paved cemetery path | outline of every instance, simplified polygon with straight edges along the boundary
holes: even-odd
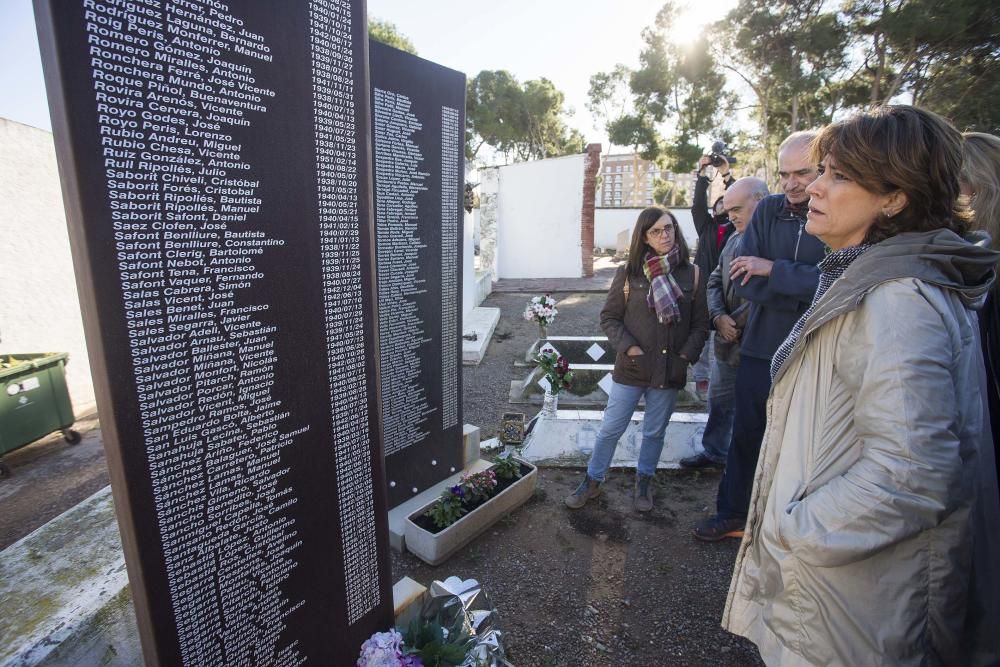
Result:
[[[110,483],[96,413],[78,420],[73,427],[83,436],[79,444],[68,445],[58,432],[4,456],[3,460],[11,470],[11,476],[0,480],[0,549],[5,548]]]

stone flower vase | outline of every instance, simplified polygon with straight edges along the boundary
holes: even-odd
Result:
[[[405,525],[405,549],[430,565],[438,565],[446,560],[457,551],[491,526],[497,521],[528,501],[534,493],[537,479],[537,467],[518,458],[522,466],[522,476],[505,489],[449,526],[434,533],[418,525],[417,520],[433,505],[433,501],[407,517]]]
[[[558,402],[558,393],[552,393],[551,389],[546,389],[543,400],[542,408],[539,415],[543,418],[552,419],[556,418]]]

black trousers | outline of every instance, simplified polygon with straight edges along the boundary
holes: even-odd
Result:
[[[739,518],[744,520],[748,513],[754,475],[766,424],[766,404],[771,382],[770,373],[770,361],[742,355],[735,382],[735,408],[732,435],[725,468],[719,487],[717,499],[717,512],[720,518],[727,519]]]

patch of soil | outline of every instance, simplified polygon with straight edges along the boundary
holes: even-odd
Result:
[[[692,538],[693,525],[713,509],[719,474],[662,471],[657,474],[654,511],[643,515],[632,510],[632,472],[613,471],[601,496],[579,511],[566,508],[562,499],[573,491],[584,471],[539,468],[539,489],[534,499],[491,528],[442,566],[430,567],[408,554],[392,553],[393,580],[407,575],[426,585],[451,575],[479,580],[501,615],[511,662],[518,667],[578,665],[601,667],[681,665],[761,665],[755,646],[722,630],[719,625],[738,544],[736,539],[708,545]],[[677,502],[681,490],[695,502]]]

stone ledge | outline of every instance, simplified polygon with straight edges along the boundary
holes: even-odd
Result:
[[[525,460],[542,466],[585,467],[588,463],[603,416],[603,410],[563,410],[559,409],[555,419],[538,418],[519,455]],[[692,455],[701,450],[701,441],[707,417],[705,413],[689,413],[675,412],[671,417],[665,436],[665,442],[657,468],[678,468],[680,459]],[[636,411],[617,446],[611,465],[616,468],[635,468],[641,444],[643,411]]]
[[[468,316],[464,319],[463,328],[462,353],[463,365],[478,365],[484,357],[490,340],[500,317],[501,312],[499,308],[476,307],[472,310]],[[475,334],[476,340],[468,340],[463,336]]]
[[[128,667],[142,663],[141,650],[110,487],[106,487],[0,553],[0,662],[3,667],[100,665]]]

